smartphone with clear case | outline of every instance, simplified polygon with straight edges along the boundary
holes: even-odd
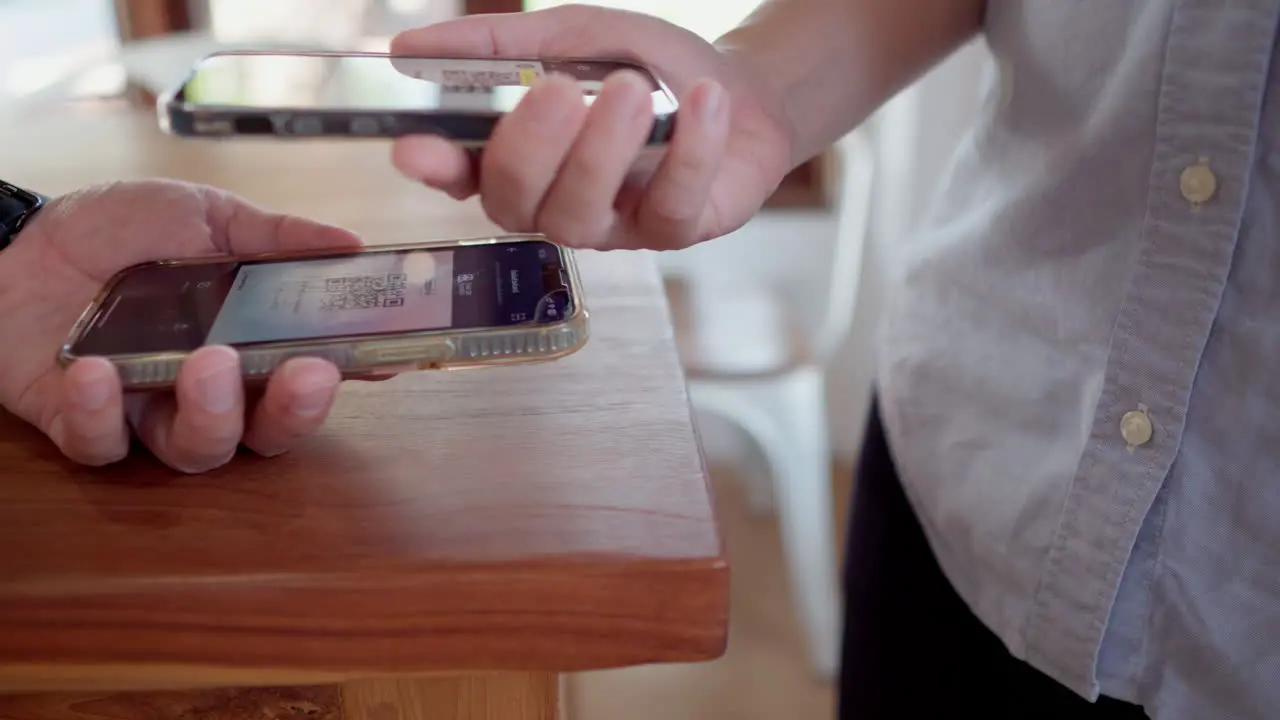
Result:
[[[172,388],[183,360],[202,346],[216,344],[237,348],[246,382],[265,380],[284,361],[301,355],[331,360],[348,377],[374,376],[420,369],[451,369],[553,360],[581,349],[588,337],[588,318],[572,253],[538,236],[507,236],[332,251],[160,261],[127,268],[111,279],[77,322],[59,354],[64,365],[84,356],[106,357],[118,368],[126,390]]]
[[[277,139],[335,138],[384,138],[423,134],[441,135],[462,146],[482,148],[502,116],[513,109],[533,85],[551,74],[571,78],[581,87],[585,104],[593,102],[608,75],[627,69],[650,83],[653,119],[648,145],[664,146],[673,134],[678,105],[675,95],[647,68],[632,61],[595,58],[529,58],[525,59],[413,57],[361,52],[226,51],[201,59],[179,85],[158,100],[160,127],[174,135],[205,138],[266,137]]]

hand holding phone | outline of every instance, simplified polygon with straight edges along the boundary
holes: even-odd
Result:
[[[161,126],[173,134],[198,137],[263,136],[285,138],[348,137],[398,137],[408,135],[440,135],[465,146],[484,146],[498,120],[513,109],[533,85],[554,74],[576,79],[586,104],[592,103],[607,75],[625,69],[643,76],[650,83],[653,115],[649,144],[664,144],[672,133],[677,104],[674,96],[648,69],[631,62],[594,59],[477,59],[413,57],[374,53],[234,51],[214,54],[200,61],[178,88],[159,99]]]
[[[799,130],[826,128],[824,117],[789,104],[799,88],[777,82],[800,71],[786,57],[745,52],[758,25],[714,45],[687,29],[645,14],[582,4],[519,13],[470,15],[403,32],[392,40],[392,52],[404,55],[460,56],[491,54],[496,48],[512,57],[533,53],[634,58],[661,78],[679,97],[679,118],[669,141],[658,154],[644,151],[645,122],[632,111],[640,95],[633,83],[612,77],[590,108],[579,108],[560,83],[540,83],[495,129],[478,164],[463,149],[426,136],[398,139],[392,157],[402,173],[460,199],[477,193],[488,215],[507,231],[536,231],[572,247],[674,250],[733,231],[755,214],[795,164],[823,149],[797,146],[796,141],[813,142]],[[804,122],[804,129],[789,126],[792,119]]]
[[[184,360],[204,345],[228,345],[238,350],[246,380],[264,380],[280,365],[292,357],[319,357],[334,363],[348,378],[430,368],[459,368],[548,360],[572,353],[586,343],[588,323],[571,252],[535,236],[514,236],[337,251],[294,253],[150,263],[129,268],[112,279],[76,325],[60,353],[64,366],[81,357],[104,357],[117,366],[125,389],[170,388]]]
[[[96,466],[115,462],[130,452],[133,437],[171,468],[187,473],[208,470],[226,463],[241,445],[266,456],[282,453],[323,426],[341,379],[339,369],[321,359],[302,357],[287,361],[252,393],[245,393],[239,358],[222,346],[204,346],[187,356],[171,392],[123,394],[117,365],[105,358],[89,357],[59,367],[59,354],[72,327],[108,279],[135,265],[157,260],[259,255],[284,248],[341,254],[361,252],[361,240],[346,230],[301,218],[273,213],[217,188],[162,180],[142,180],[90,187],[57,197],[29,220],[13,243],[0,254],[0,370],[0,407],[40,429],[71,461]],[[155,301],[172,304],[178,299],[158,295]]]

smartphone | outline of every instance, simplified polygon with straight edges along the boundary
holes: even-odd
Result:
[[[232,51],[213,54],[199,61],[180,86],[157,100],[161,126],[171,134],[200,137],[265,136],[280,138],[355,137],[387,138],[413,134],[438,134],[470,148],[483,146],[500,117],[514,108],[531,86],[552,73],[574,77],[583,89],[584,103],[593,102],[608,74],[627,68],[647,79],[652,86],[653,124],[647,144],[664,145],[673,133],[678,102],[668,88],[645,67],[628,61],[591,59],[458,59],[411,57],[374,53]]]
[[[246,381],[265,380],[284,360],[299,356],[321,357],[335,363],[347,378],[424,369],[445,369],[550,360],[576,352],[588,340],[588,322],[572,252],[536,236],[510,236],[312,253],[281,253],[235,258],[220,257],[148,263],[128,268],[111,279],[77,322],[59,355],[63,365],[86,356],[106,357],[117,366],[126,390],[172,388],[183,360],[202,345],[221,344],[238,348]]]

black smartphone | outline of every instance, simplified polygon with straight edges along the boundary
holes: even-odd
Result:
[[[415,134],[439,134],[466,146],[483,146],[499,118],[514,107],[533,84],[553,73],[575,78],[583,88],[584,102],[592,102],[606,76],[621,69],[633,70],[652,83],[653,128],[647,141],[654,146],[666,143],[673,132],[677,108],[676,96],[651,72],[641,65],[621,60],[579,59],[460,59],[409,57],[378,53],[232,51],[214,54],[199,61],[180,86],[159,99],[161,127],[174,135],[203,137],[264,136],[287,138],[343,137],[393,137]]]
[[[239,350],[246,379],[265,379],[283,360],[300,355],[325,357],[351,376],[405,369],[465,367],[553,359],[576,351],[585,342],[588,328],[571,252],[533,235],[413,245],[373,247],[344,252],[274,254],[235,259],[209,258],[144,264],[124,270],[112,279],[82,316],[59,355],[64,364],[86,356],[106,357],[116,365],[128,389],[168,387],[173,383],[182,359],[203,345],[229,345]]]

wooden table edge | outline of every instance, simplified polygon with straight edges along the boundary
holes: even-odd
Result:
[[[658,586],[677,591],[673,597],[653,598],[644,614],[611,615],[586,602],[575,607],[543,608],[541,619],[530,609],[531,622],[516,632],[479,624],[469,628],[448,612],[413,614],[412,595],[407,595],[401,612],[392,622],[361,631],[357,622],[333,616],[332,630],[294,636],[254,626],[255,613],[266,608],[262,603],[241,604],[236,615],[246,621],[243,627],[201,625],[206,618],[194,616],[187,627],[133,628],[83,596],[68,600],[66,614],[44,596],[25,606],[14,606],[12,595],[0,601],[0,693],[118,689],[153,690],[206,687],[333,684],[369,678],[468,673],[552,671],[576,672],[652,664],[706,662],[723,656],[728,643],[729,563],[719,558],[649,564],[648,572],[618,571],[619,584],[605,596],[626,592],[645,593],[645,581],[657,574],[682,577],[681,583],[659,582]],[[124,663],[103,655],[110,647],[109,637],[128,637],[130,654],[138,660]],[[508,573],[494,572],[492,588],[518,598],[522,591]],[[24,615],[30,619],[24,631],[16,631],[16,621]],[[234,658],[224,654],[227,646],[244,650]],[[227,635],[242,634],[243,643]]]

